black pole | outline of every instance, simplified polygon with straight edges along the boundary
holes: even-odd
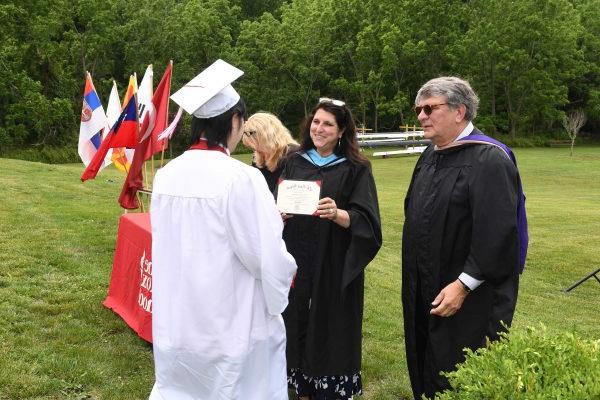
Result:
[[[565,292],[568,292],[575,288],[593,276],[600,284],[600,280],[597,275],[599,272],[600,274],[600,268],[598,268],[598,269],[588,275],[570,287],[566,289],[565,288]]]

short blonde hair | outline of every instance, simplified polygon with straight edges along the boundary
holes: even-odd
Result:
[[[294,140],[289,131],[275,115],[265,112],[258,112],[249,117],[245,123],[243,129],[244,133],[242,138],[244,145],[255,151],[255,157],[254,161],[256,166],[261,168],[266,166],[269,171],[273,172],[277,167],[279,163],[287,154],[289,145],[293,145],[298,146],[298,143]],[[261,152],[256,151],[259,147]]]

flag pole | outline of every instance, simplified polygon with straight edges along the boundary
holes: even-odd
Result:
[[[167,139],[166,138],[163,142],[162,151],[161,149],[160,167],[158,168],[162,168],[164,164],[164,160],[165,144],[169,145],[168,144],[169,140]],[[173,60],[170,60],[169,62],[171,69],[171,74],[172,72],[173,64]],[[168,104],[167,107],[167,126],[169,125],[168,122]],[[169,83],[169,88],[170,86],[170,81]],[[169,91],[170,93],[170,88]]]
[[[145,160],[144,163],[144,174],[143,172],[144,178],[144,189],[148,189],[148,171],[146,167],[147,167],[148,164]]]
[[[144,179],[144,188],[147,189],[148,189],[149,185],[148,187],[147,169],[147,163],[148,162],[144,161],[144,171],[143,175]]]
[[[129,170],[127,166],[127,158],[125,155],[125,162],[124,166],[125,170],[125,181],[129,172]]]
[[[163,145],[161,153],[160,164],[160,168],[162,168],[164,163],[164,157],[165,149],[165,145]],[[165,139],[165,143],[168,143],[168,140]]]
[[[140,194],[139,192],[140,191],[136,192],[136,197],[137,195],[138,202],[140,205],[141,212],[144,213],[145,211],[144,204]]]
[[[137,147],[137,142],[139,141],[140,137],[139,113],[138,107],[137,96],[137,95],[137,91],[133,93],[133,95],[135,99],[135,103],[136,131],[136,146],[134,147]],[[125,183],[127,182],[127,177],[129,173],[127,166],[127,160],[125,163],[126,174]],[[136,81],[137,83],[137,79],[136,77]]]
[[[154,154],[152,154],[151,161],[151,166],[152,180],[154,179],[155,173],[154,158]],[[150,144],[152,148],[152,136],[150,139],[151,143]],[[154,150],[153,148],[152,151]]]

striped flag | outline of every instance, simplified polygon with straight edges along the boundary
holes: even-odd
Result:
[[[113,149],[112,160],[116,168],[125,173],[127,173],[130,167],[134,154],[134,149],[129,149],[118,147]],[[130,76],[129,82],[122,104],[121,112],[125,108],[131,98],[131,97],[135,96],[138,90],[137,80],[137,76],[134,72],[134,74]]]
[[[136,96],[132,96],[116,122],[102,143],[94,157],[91,161],[82,175],[81,180],[93,179],[99,171],[107,152],[111,148],[134,148],[137,143],[138,132],[137,109]]]
[[[103,107],[93,84],[92,78],[90,73],[86,71],[86,76],[81,117],[80,129],[78,145],[78,153],[82,161],[86,167],[88,166],[98,150],[101,144],[103,138],[102,134],[104,129],[107,124],[107,118]],[[99,167],[100,170],[109,164],[104,162]]]

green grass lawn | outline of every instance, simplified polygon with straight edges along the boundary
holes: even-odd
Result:
[[[113,168],[101,172],[96,180],[83,184],[79,181],[82,165],[48,165],[0,158],[0,399],[146,399],[153,383],[153,367],[151,347],[130,330],[119,317],[101,305],[108,288],[118,220],[122,212],[116,202],[124,177]],[[520,149],[516,150],[526,194],[531,241],[527,266],[522,278],[514,328],[520,330],[529,325],[545,324],[551,331],[574,330],[593,338],[600,338],[600,285],[593,278],[568,295],[562,290],[600,265],[600,253],[597,249],[600,238],[600,148],[581,147],[570,157],[568,148]],[[404,354],[400,292],[400,252],[404,197],[416,157],[372,160],[377,183],[384,233],[384,245],[374,262],[367,268],[363,357],[364,399],[408,399],[409,387]]]

